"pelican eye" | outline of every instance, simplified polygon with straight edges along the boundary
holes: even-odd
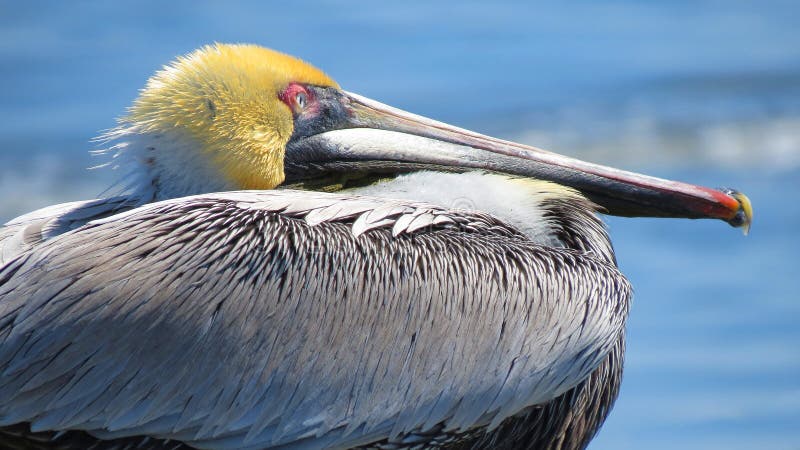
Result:
[[[309,107],[313,99],[307,88],[297,83],[291,83],[280,93],[279,98],[297,114]]]
[[[303,109],[306,107],[307,103],[307,94],[304,92],[298,92],[295,96],[294,102],[298,109]]]

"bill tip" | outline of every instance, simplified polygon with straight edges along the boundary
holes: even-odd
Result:
[[[748,197],[744,194],[734,189],[725,188],[721,190],[733,198],[738,202],[739,206],[738,210],[728,222],[730,224],[735,227],[741,228],[744,235],[748,235],[751,226],[753,215],[752,205]]]

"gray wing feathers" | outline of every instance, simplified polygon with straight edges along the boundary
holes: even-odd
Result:
[[[370,230],[380,228],[391,228],[393,236],[413,232],[427,227],[467,229],[509,235],[523,236],[517,231],[491,216],[477,212],[463,212],[456,214],[445,208],[425,203],[350,195],[336,195],[312,192],[286,190],[277,192],[266,193],[262,191],[238,191],[236,197],[239,201],[238,206],[244,208],[275,212],[291,217],[302,218],[310,225],[347,220],[352,219],[352,232],[355,238]],[[221,193],[213,196],[222,200],[231,194]]]
[[[201,448],[347,447],[441,426],[450,431],[499,422],[528,406],[546,402],[579,383],[602,361],[622,327],[631,287],[613,265],[566,250],[549,249],[529,243],[491,217],[404,203],[287,191],[264,193],[225,193],[157,203],[94,222],[79,230],[49,240],[0,269],[0,426],[28,420],[34,429],[82,429],[106,438],[143,434],[180,440]],[[353,228],[361,220],[364,234],[354,237]]]
[[[92,220],[118,213],[136,206],[125,197],[114,197],[112,198],[73,202],[55,205],[40,209],[11,220],[0,228],[0,267],[18,255],[46,240],[63,233],[77,228]]]

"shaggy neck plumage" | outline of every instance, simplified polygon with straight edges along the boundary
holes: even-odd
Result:
[[[222,176],[218,168],[214,167],[210,157],[202,149],[202,145],[186,134],[176,130],[164,132],[142,132],[136,124],[116,128],[102,137],[108,145],[107,149],[100,152],[111,156],[111,161],[103,166],[108,166],[118,171],[120,176],[110,190],[129,197],[138,204],[204,193],[237,190],[236,186]]]

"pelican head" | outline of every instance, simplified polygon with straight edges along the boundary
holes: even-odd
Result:
[[[178,59],[152,77],[117,129],[108,135],[119,152],[135,162],[134,179],[129,187],[139,191],[138,195],[161,199],[205,192],[244,189],[271,189],[282,186],[324,190],[334,190],[418,171],[462,172],[475,171],[504,174],[511,177],[544,180],[573,188],[600,206],[604,212],[615,215],[699,218],[714,218],[748,229],[752,214],[747,197],[733,190],[717,190],[642,175],[590,163],[532,147],[489,137],[414,115],[340,89],[337,83],[317,68],[290,56],[257,46],[215,44]]]
[[[145,170],[145,180],[138,179],[134,184],[141,184],[154,190],[157,198],[168,198],[194,193],[236,189],[272,189],[284,181],[283,164],[285,148],[294,131],[293,116],[303,105],[303,93],[293,91],[292,86],[314,86],[337,89],[336,83],[321,71],[293,57],[255,45],[226,45],[219,44],[201,48],[175,61],[151,77],[125,117],[120,120],[122,126],[108,136],[123,143],[118,147],[136,158],[136,165]]]

